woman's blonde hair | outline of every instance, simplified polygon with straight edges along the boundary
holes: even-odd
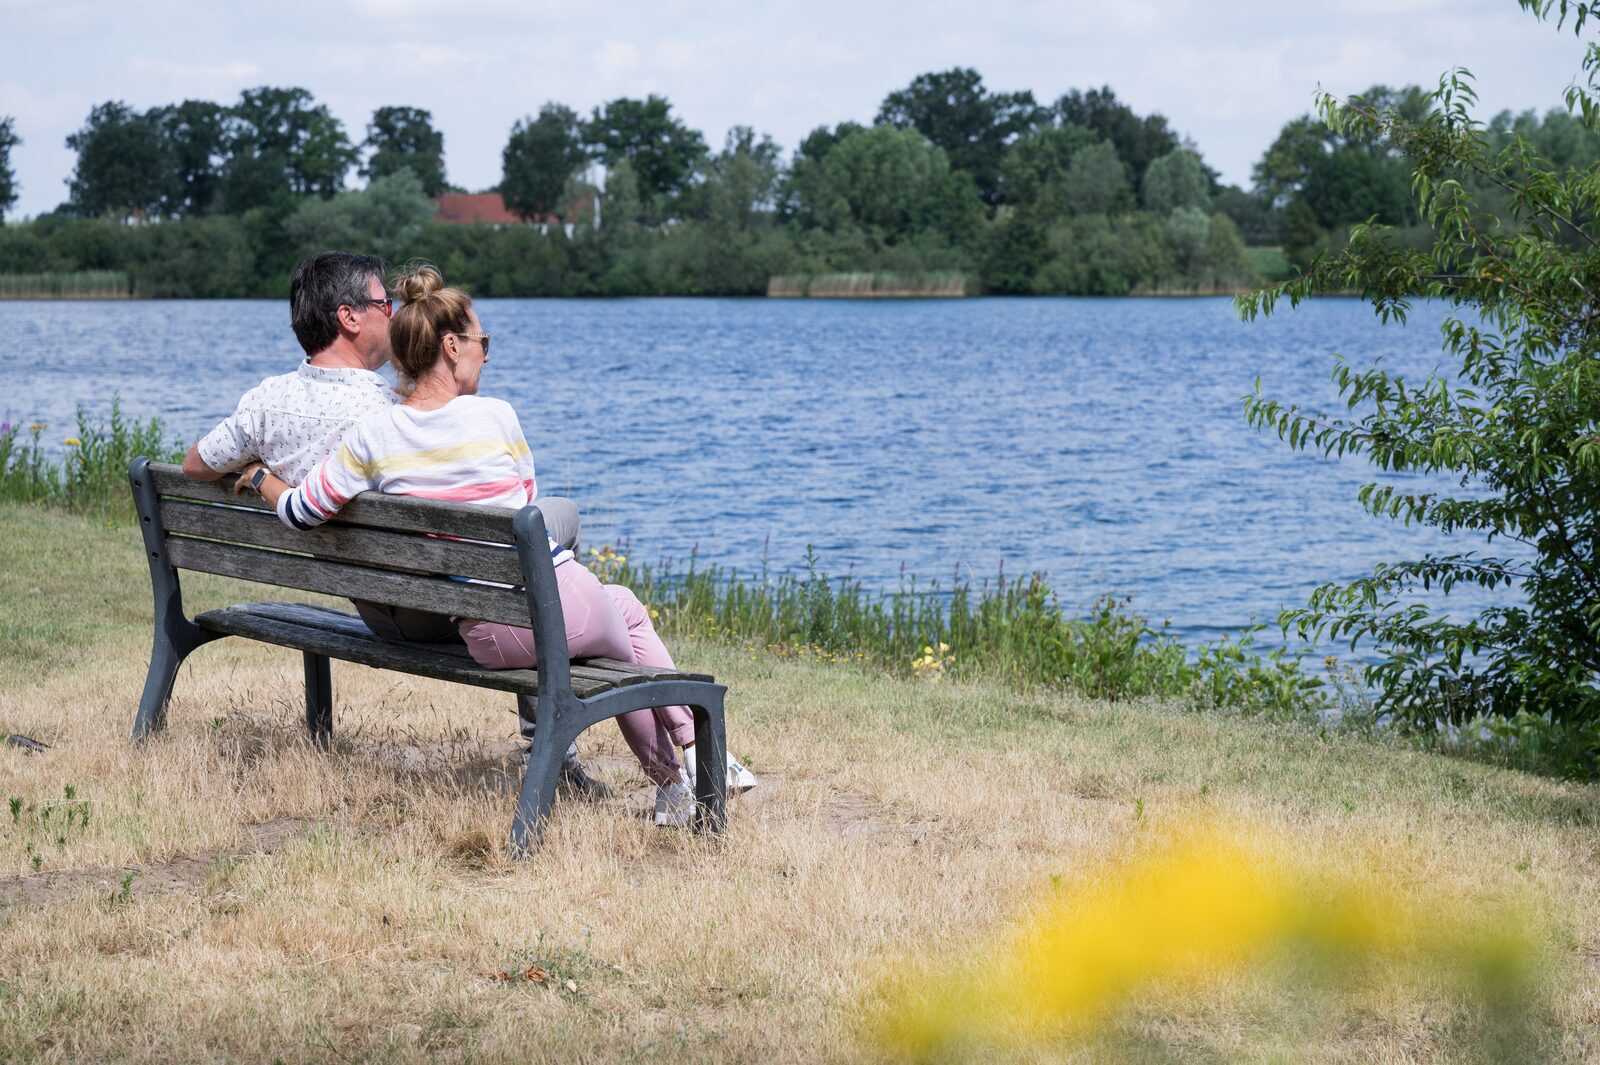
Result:
[[[404,390],[409,392],[419,378],[431,370],[440,357],[442,340],[445,335],[470,331],[471,298],[461,289],[446,286],[439,270],[429,263],[407,263],[406,272],[395,279],[391,286],[392,294],[404,302],[395,312],[389,327],[393,363],[402,376]]]

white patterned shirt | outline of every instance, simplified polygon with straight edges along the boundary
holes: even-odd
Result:
[[[294,372],[267,378],[244,394],[235,411],[197,443],[198,454],[208,467],[217,472],[234,472],[253,460],[263,462],[277,476],[291,485],[301,484],[315,467],[335,450],[349,427],[374,412],[388,410],[402,399],[379,373],[363,369],[319,367],[303,361]]]

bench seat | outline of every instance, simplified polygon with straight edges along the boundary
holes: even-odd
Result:
[[[220,636],[238,636],[354,663],[534,697],[538,695],[539,673],[533,669],[492,670],[475,663],[463,644],[403,643],[376,637],[356,615],[322,606],[287,602],[262,602],[236,605],[199,614],[193,620],[197,627]],[[600,659],[575,660],[570,667],[573,694],[582,700],[619,688],[655,680],[713,681],[711,675]]]

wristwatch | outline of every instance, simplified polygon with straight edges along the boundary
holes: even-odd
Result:
[[[261,492],[261,487],[269,472],[267,468],[263,466],[258,468],[250,477],[248,483],[250,488],[259,495]]]

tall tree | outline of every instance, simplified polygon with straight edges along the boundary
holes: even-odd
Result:
[[[832,128],[822,126],[815,129],[802,140],[786,173],[780,180],[779,212],[786,219],[793,219],[808,227],[821,225],[822,221],[817,212],[825,193],[822,165],[828,153],[844,138],[866,128],[855,122],[845,121]]]
[[[921,232],[959,229],[970,220],[970,207],[982,208],[970,177],[952,172],[945,154],[914,130],[878,126],[851,133],[828,150],[816,188],[819,202],[806,205],[807,213],[832,230],[858,227],[883,242],[892,244]]]
[[[120,101],[109,101],[93,107],[83,127],[66,137],[66,146],[78,155],[73,175],[68,180],[70,205],[77,214],[92,217],[111,217],[124,222],[134,217],[154,215],[171,187],[172,162],[171,149],[157,124]]]
[[[586,163],[579,118],[574,111],[558,103],[550,102],[542,107],[538,116],[521,119],[515,123],[502,155],[503,168],[500,189],[507,206],[525,220],[548,215],[561,215],[567,206],[569,185]]]
[[[1015,142],[1005,156],[1001,171],[1002,200],[1028,213],[1032,221],[1046,223],[1070,214],[1067,197],[1067,175],[1073,159],[1082,150],[1098,142],[1100,137],[1083,127],[1072,125],[1047,125]]]
[[[1307,115],[1288,121],[1253,169],[1257,192],[1271,204],[1284,208],[1283,246],[1291,261],[1304,266],[1317,248],[1338,239],[1349,226],[1372,218],[1387,225],[1411,225],[1419,220],[1409,189],[1409,164],[1393,143],[1373,130],[1331,127]],[[1352,99],[1352,103],[1413,122],[1425,120],[1430,104],[1416,86],[1395,90],[1379,85]]]
[[[368,126],[364,146],[372,152],[362,170],[362,175],[374,181],[408,169],[417,176],[426,195],[435,198],[446,190],[443,134],[432,126],[431,112],[418,108],[387,106],[376,109]]]
[[[169,217],[205,215],[217,207],[221,193],[220,165],[224,156],[226,109],[211,101],[187,100],[180,104],[154,108],[146,115],[157,126],[168,143],[175,179],[163,195],[162,213]]]
[[[1056,116],[1061,123],[1080,125],[1093,131],[1112,144],[1121,160],[1129,167],[1131,179],[1136,191],[1141,187],[1146,169],[1156,159],[1180,147],[1180,137],[1170,129],[1164,116],[1155,113],[1143,118],[1116,98],[1109,86],[1085,91],[1074,90],[1062,96],[1055,105]]]
[[[877,122],[903,128],[914,128],[946,153],[952,168],[971,174],[985,203],[999,203],[1001,192],[1001,164],[1009,143],[1033,129],[1044,114],[1031,92],[991,93],[983,85],[981,76],[971,68],[954,68],[948,71],[918,75],[906,88],[886,96],[877,115]]]
[[[1211,204],[1211,179],[1204,164],[1195,152],[1185,149],[1177,149],[1154,160],[1147,169],[1141,195],[1144,208],[1164,217],[1179,208],[1193,208],[1203,213],[1208,212]]]
[[[666,217],[676,208],[678,199],[693,185],[697,168],[708,151],[702,136],[672,116],[670,102],[664,97],[652,94],[644,100],[620,98],[595,109],[583,132],[585,144],[608,168],[626,159],[638,181],[645,212],[655,221]]]
[[[12,149],[22,144],[20,137],[15,133],[13,116],[0,116],[0,221],[4,220],[5,214],[15,203],[18,197],[18,187],[10,157]]]
[[[227,126],[227,142],[230,155],[225,183],[230,210],[237,211],[271,202],[281,191],[293,196],[315,194],[329,197],[343,188],[345,178],[359,157],[339,121],[305,89],[264,87],[243,91],[239,102],[230,110]]]
[[[781,150],[768,135],[757,136],[750,126],[735,126],[727,133],[723,150],[706,162],[706,181],[696,189],[697,215],[718,224],[737,229],[748,229],[762,216],[770,217],[779,180]]]
[[[1068,208],[1075,215],[1106,213],[1130,204],[1129,168],[1109,141],[1100,141],[1086,147],[1074,155],[1067,171],[1065,196]]]

